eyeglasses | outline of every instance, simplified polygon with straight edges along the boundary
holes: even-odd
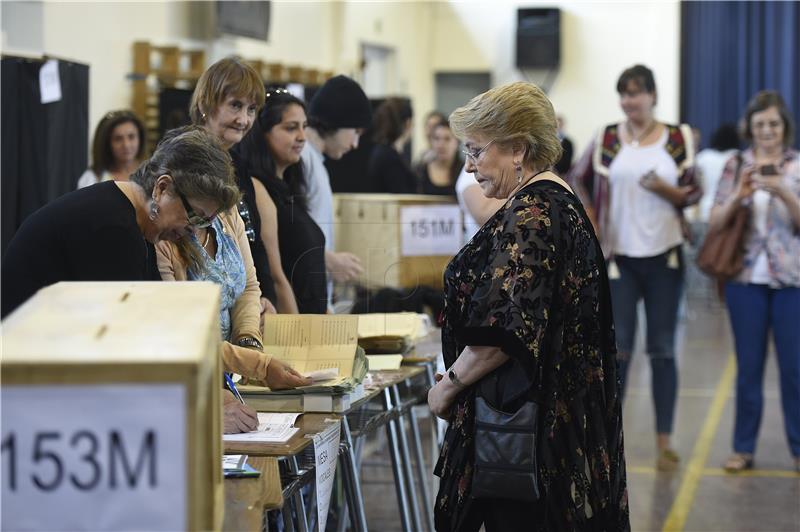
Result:
[[[466,157],[471,159],[475,163],[477,163],[480,157],[496,139],[493,139],[490,141],[480,149],[476,151],[475,150],[465,149],[461,151]]]
[[[195,211],[188,202],[187,198],[176,188],[176,191],[186,211],[189,224],[195,228],[205,228],[211,225],[216,217],[216,214],[209,217],[205,217],[198,214]]]

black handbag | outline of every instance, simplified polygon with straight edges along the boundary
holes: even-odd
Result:
[[[527,399],[515,412],[504,412],[493,407],[481,394],[481,386],[478,386],[475,401],[475,460],[472,484],[472,498],[495,498],[525,501],[536,501],[539,497],[537,458],[538,414],[539,409],[536,402]]]

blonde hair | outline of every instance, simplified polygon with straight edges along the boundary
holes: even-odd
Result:
[[[265,98],[265,90],[263,81],[253,67],[236,57],[231,56],[220,60],[209,67],[201,76],[192,95],[189,112],[194,125],[204,125],[208,115],[212,115],[228,96],[235,96],[252,100],[259,110],[264,104]]]
[[[524,164],[541,169],[553,166],[561,158],[562,148],[557,133],[557,123],[553,106],[543,91],[534,84],[525,82],[516,82],[496,87],[475,97],[465,105],[455,110],[449,117],[452,132],[461,140],[467,135],[477,133],[495,139],[496,143],[508,145],[517,141],[525,146]]]

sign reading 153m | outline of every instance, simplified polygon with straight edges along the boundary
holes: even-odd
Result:
[[[2,436],[0,440],[0,469],[2,473],[2,528],[63,530],[76,529],[126,529],[173,530],[186,528],[185,391],[180,385],[121,385],[94,386],[4,386],[0,393],[2,401]]]
[[[423,206],[411,206],[401,207],[400,215],[401,221],[401,256],[430,256],[453,255],[458,252],[461,247],[463,238],[463,227],[461,211],[457,205],[427,205]]]

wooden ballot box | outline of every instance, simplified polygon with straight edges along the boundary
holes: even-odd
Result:
[[[42,290],[2,322],[2,374],[0,424],[2,435],[2,530],[220,530],[224,497],[221,466],[221,374],[219,314],[219,289],[211,283],[81,283],[59,283]]]
[[[365,269],[363,280],[366,285],[411,288],[421,285],[441,287],[444,268],[461,247],[463,240],[463,216],[454,198],[445,196],[384,194],[334,194],[335,250],[351,252],[360,258]]]

